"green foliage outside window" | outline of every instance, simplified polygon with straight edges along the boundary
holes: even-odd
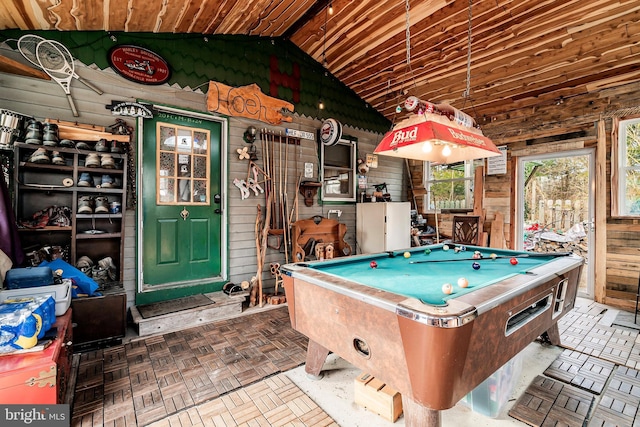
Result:
[[[625,213],[632,215],[640,215],[640,118],[635,120],[625,121],[621,121],[621,135],[624,143],[621,148],[624,153],[624,163],[621,172],[621,177],[624,181],[624,185],[621,185],[621,190],[624,194],[625,206]]]

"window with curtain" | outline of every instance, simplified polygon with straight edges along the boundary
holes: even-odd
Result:
[[[426,190],[424,197],[423,204],[427,212],[433,212],[436,210],[473,210],[473,195],[474,173],[475,167],[483,164],[483,160],[470,160],[452,164],[433,164],[430,162],[424,162],[423,178],[424,176],[423,184]]]
[[[634,119],[619,120],[617,127],[614,125],[614,133],[617,129],[617,138],[612,138],[613,147],[612,154],[612,184],[617,187],[617,191],[613,191],[612,195],[615,199],[612,203],[612,216],[640,216],[640,118],[632,118]]]

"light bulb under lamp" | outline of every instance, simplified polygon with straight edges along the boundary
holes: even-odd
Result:
[[[425,141],[422,146],[422,151],[425,153],[429,153],[431,152],[433,147],[431,143],[429,141]]]
[[[450,145],[445,145],[442,150],[442,155],[446,157],[450,155],[451,155],[452,152],[450,147],[448,146]]]

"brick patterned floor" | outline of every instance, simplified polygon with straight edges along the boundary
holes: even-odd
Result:
[[[153,424],[162,425],[199,425],[208,426],[330,425],[334,422],[283,376],[277,375],[305,363],[307,338],[290,328],[287,307],[278,308],[238,318],[203,325],[185,330],[137,340],[121,345],[81,354],[77,374],[71,426],[144,426]],[[180,424],[166,424],[169,420],[179,420]],[[310,419],[321,424],[306,424]],[[259,391],[248,394],[254,388]]]

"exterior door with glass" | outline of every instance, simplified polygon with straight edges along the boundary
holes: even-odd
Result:
[[[152,302],[221,289],[225,275],[223,268],[224,247],[223,204],[221,193],[222,175],[222,156],[223,122],[212,117],[198,114],[162,110],[151,119],[146,119],[142,124],[143,145],[142,150],[141,198],[142,204],[140,221],[141,277],[137,303]]]

